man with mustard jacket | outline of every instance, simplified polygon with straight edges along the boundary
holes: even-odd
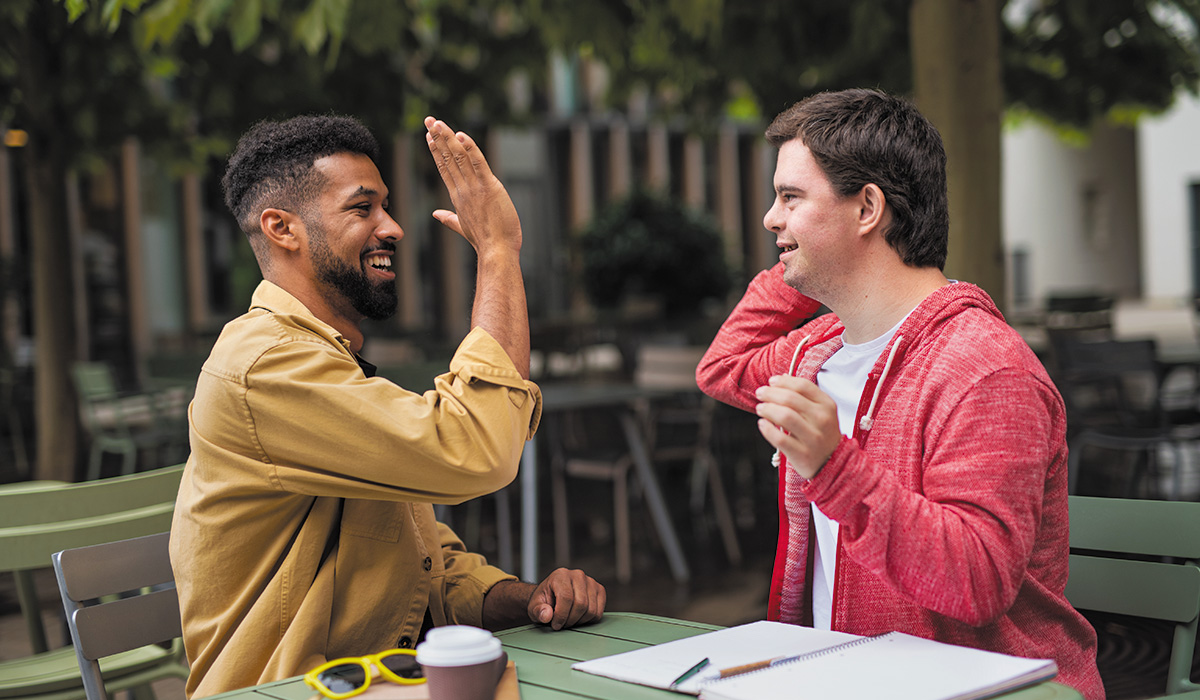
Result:
[[[375,164],[379,146],[366,128],[351,118],[318,116],[260,123],[241,138],[223,180],[226,202],[249,239],[264,276],[247,313],[227,324],[203,368],[189,413],[191,449],[175,511],[170,546],[191,669],[186,695],[200,697],[300,674],[329,659],[415,645],[425,628],[450,623],[496,628],[538,621],[556,629],[600,618],[606,601],[604,587],[579,571],[557,570],[538,585],[520,582],[467,551],[452,531],[435,520],[432,503],[454,504],[496,491],[514,480],[523,444],[536,430],[541,408],[540,389],[530,381],[528,320],[520,265],[521,229],[514,205],[471,138],[427,117],[427,141],[457,212],[434,211],[435,218],[469,240],[479,257],[471,329],[433,389],[420,396],[374,375],[374,367],[361,358],[363,320],[392,316],[397,302],[391,258],[403,232],[387,211],[389,195]]]

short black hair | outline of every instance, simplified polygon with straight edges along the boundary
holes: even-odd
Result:
[[[346,152],[366,155],[377,163],[379,151],[378,141],[362,123],[351,117],[332,115],[304,115],[281,121],[260,121],[242,136],[228,162],[222,182],[226,204],[242,229],[254,242],[254,234],[259,232],[258,216],[266,208],[275,207],[303,212],[309,202],[319,191],[321,180],[312,167],[316,160],[329,155]]]
[[[892,220],[883,237],[908,266],[944,268],[947,256],[949,223],[945,150],[938,130],[908,100],[871,89],[854,89],[814,94],[779,114],[765,132],[768,142],[777,147],[799,138],[841,197],[855,195],[871,182],[880,187],[892,212]]]

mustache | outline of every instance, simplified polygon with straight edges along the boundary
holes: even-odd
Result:
[[[365,251],[364,255],[369,255],[377,252],[384,251],[391,253],[396,253],[396,245],[393,243],[388,241],[384,241],[377,246]]]

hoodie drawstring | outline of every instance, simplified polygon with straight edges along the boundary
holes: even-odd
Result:
[[[797,346],[794,352],[789,366],[788,375],[794,376],[796,365],[800,351],[808,342],[812,335],[804,337]],[[781,463],[781,452],[777,447],[772,455],[771,462],[773,467],[778,469]]]
[[[884,381],[888,375],[894,358],[903,340],[903,336],[898,336],[893,343],[879,379],[876,384],[870,404],[866,413],[860,420],[859,425],[860,431],[869,432],[873,425],[873,415]]]

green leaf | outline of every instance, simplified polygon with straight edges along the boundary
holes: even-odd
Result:
[[[157,43],[167,46],[173,42],[191,11],[191,0],[160,0],[143,13],[140,18],[146,31],[144,38],[144,48],[148,48]]]
[[[244,0],[234,4],[230,20],[230,31],[232,43],[236,51],[241,51],[253,44],[261,32],[263,11],[262,0]]]
[[[328,35],[325,16],[322,6],[321,0],[313,0],[296,21],[293,27],[293,36],[310,55],[315,55],[324,44]]]
[[[66,0],[66,8],[68,12],[68,20],[73,23],[77,19],[90,7],[89,0]]]
[[[192,19],[193,27],[198,40],[203,46],[211,43],[214,33],[214,29],[218,26],[234,5],[234,0],[198,0],[195,4]]]

